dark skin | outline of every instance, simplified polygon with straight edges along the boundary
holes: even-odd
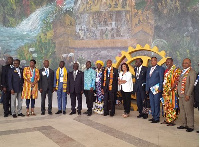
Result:
[[[97,69],[99,70],[103,67],[102,66],[99,62],[97,65]]]
[[[136,67],[140,67],[142,64],[140,61],[140,59],[136,59],[135,65]]]
[[[112,65],[112,61],[111,60],[107,60],[107,68],[110,68]],[[101,90],[102,94],[104,94],[104,90],[103,89]]]
[[[173,65],[173,61],[171,59],[167,59],[166,62],[167,69],[170,70]],[[174,84],[171,88],[171,90],[169,90],[168,95],[170,95],[172,89],[173,90],[175,88],[176,84],[175,82]]]
[[[183,60],[182,65],[183,69],[188,69],[186,68],[191,67],[191,61],[187,58]],[[190,97],[191,96],[185,95],[185,101],[189,101]]]
[[[8,57],[6,62],[8,66],[9,65],[13,65],[13,58],[12,57]],[[3,91],[5,94],[6,90],[6,87],[3,87]]]
[[[151,61],[152,68],[153,67],[157,65],[157,59],[156,58],[152,58]],[[158,92],[163,92],[159,90],[158,90]],[[146,94],[148,94],[148,91],[146,91]]]
[[[86,63],[86,67],[87,69],[91,68],[91,62],[87,61]],[[93,88],[91,86],[90,90],[93,91]]]
[[[61,69],[65,66],[65,62],[61,61],[60,60],[59,66]],[[55,91],[57,91],[55,87],[54,90]]]
[[[78,63],[74,63],[73,67],[74,71],[78,70],[79,66]],[[83,91],[81,91],[81,94],[83,94]],[[71,93],[67,92],[68,95]]]
[[[35,67],[35,63],[32,61],[30,61],[30,67],[32,71]],[[37,81],[32,82],[26,79],[27,82],[30,83],[32,88],[34,87],[37,82]]]
[[[14,61],[14,66],[15,68],[19,68],[20,63],[18,61]],[[13,89],[11,91],[12,96],[13,95],[15,94],[15,93]]]
[[[46,59],[43,63],[43,64],[45,68],[49,68],[49,61],[47,60]],[[40,93],[42,93],[42,91],[44,90],[40,89]]]

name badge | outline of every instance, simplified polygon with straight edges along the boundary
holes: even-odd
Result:
[[[14,72],[19,72],[16,70],[14,70]]]
[[[45,76],[46,74],[45,70],[44,72],[43,70],[42,75]]]
[[[63,77],[60,77],[60,82],[63,82]]]

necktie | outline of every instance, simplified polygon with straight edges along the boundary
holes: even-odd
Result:
[[[46,67],[46,71],[47,77],[49,76],[48,69]]]
[[[136,74],[136,78],[139,79],[139,68],[137,68]]]
[[[74,77],[74,82],[76,78],[76,72],[75,70],[73,75]]]
[[[110,75],[110,70],[108,68],[108,78]]]

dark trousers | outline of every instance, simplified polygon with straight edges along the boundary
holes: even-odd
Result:
[[[128,114],[130,113],[131,99],[131,92],[127,92],[121,91],[122,96],[123,100],[124,111],[127,115]]]
[[[29,99],[26,99],[26,108],[29,109],[29,105],[31,101],[31,108],[34,108],[35,106],[35,99],[31,99],[33,98]]]
[[[76,104],[76,98],[77,96],[78,104],[78,108],[77,106],[78,112],[81,112],[82,108],[82,94],[81,93],[77,93],[73,92],[75,93],[70,93],[71,103],[71,108],[72,112],[76,112],[76,108],[75,110]]]
[[[155,96],[150,90],[149,95],[150,99],[150,103],[152,114],[154,120],[159,120],[160,118],[160,103],[161,93],[157,93]]]
[[[4,115],[8,115],[10,113],[11,109],[11,92],[10,91],[6,91],[4,94],[4,95],[3,103]]]
[[[94,91],[88,90],[84,90],[84,93],[86,98],[86,102],[88,110],[88,112],[92,112],[93,102],[94,95]]]
[[[105,92],[104,95],[104,114],[109,114],[109,107],[110,109],[110,115],[114,115],[115,113],[115,102],[116,104],[115,97],[116,93],[111,91],[107,91],[109,92]]]
[[[143,106],[143,102],[145,98],[146,100],[146,95],[145,91],[140,90],[142,91],[138,90],[136,93],[137,103],[138,110],[140,115],[142,115]]]
[[[51,112],[52,110],[52,92],[54,91],[50,90],[47,89],[46,91],[42,91],[41,96],[41,111],[44,112],[45,112],[45,102],[46,96],[48,93],[48,112]]]

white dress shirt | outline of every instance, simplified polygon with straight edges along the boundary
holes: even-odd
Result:
[[[138,66],[136,72],[136,77],[140,78],[139,77],[141,71],[142,65],[139,67]],[[137,72],[138,71],[139,69],[139,72]]]
[[[64,75],[64,68],[61,69],[60,67],[60,76],[63,77]]]
[[[21,78],[21,75],[19,67],[15,69],[17,70],[17,71],[20,78]]]
[[[126,83],[119,85],[119,89],[124,91],[125,92],[132,92],[133,90],[133,86],[132,75],[129,71],[127,72],[123,75],[123,72],[120,72],[119,75],[120,80],[125,80],[126,82]]]
[[[150,75],[151,76],[157,65],[152,67],[151,66]]]
[[[49,68],[46,68],[44,67],[47,77],[49,76]]]

